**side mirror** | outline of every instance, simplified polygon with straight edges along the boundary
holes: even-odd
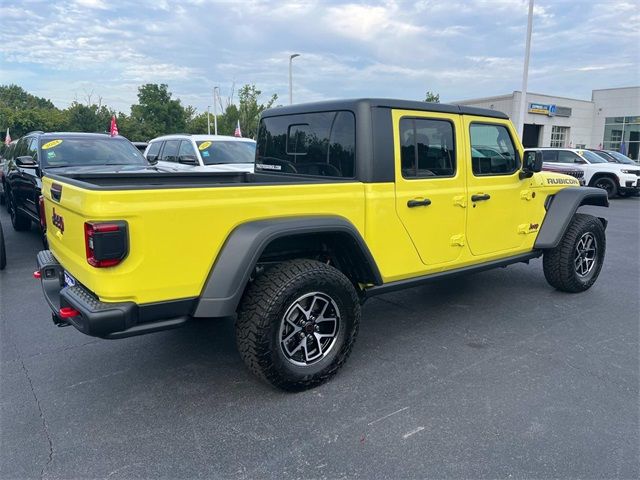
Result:
[[[32,156],[28,155],[26,156],[20,156],[16,158],[16,162],[17,166],[24,168],[37,168],[38,166],[37,162],[34,160]]]
[[[154,165],[158,163],[158,157],[156,154],[155,156],[151,156],[146,158],[147,160],[150,164]]]
[[[520,178],[530,178],[533,174],[541,171],[543,163],[542,152],[538,150],[534,151],[529,151],[525,152],[524,157],[522,170],[520,174]]]
[[[182,164],[189,165],[197,166],[199,165],[197,159],[194,155],[183,155],[179,157],[178,162]]]

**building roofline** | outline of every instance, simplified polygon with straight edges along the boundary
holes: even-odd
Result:
[[[620,90],[629,89],[640,89],[640,85],[638,85],[636,86],[614,87],[609,88],[595,89],[592,90],[592,93],[598,91]]]
[[[452,102],[453,104],[457,103],[464,102],[463,103],[487,101],[503,99],[515,96],[516,93],[520,94],[522,91],[516,90],[509,94],[488,97],[471,99],[467,100],[462,100],[458,102]],[[538,96],[550,98],[554,98],[574,101],[578,101],[588,103],[593,103],[593,100],[587,100],[570,97],[537,93],[528,91],[527,96],[533,95]]]
[[[512,97],[515,92],[512,92],[514,93],[501,95],[475,98],[471,99],[455,101],[449,102],[452,104],[459,104],[462,102],[478,102],[496,100],[506,99],[510,97]]]

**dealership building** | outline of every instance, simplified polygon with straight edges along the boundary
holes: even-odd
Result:
[[[592,90],[591,100],[584,100],[541,94],[527,93],[525,105],[524,129],[522,141],[525,147],[552,147],[601,148],[619,151],[636,160],[640,158],[640,87],[633,87]],[[521,92],[517,91],[510,94],[453,102],[458,104],[499,110],[507,114],[515,123],[519,115]]]

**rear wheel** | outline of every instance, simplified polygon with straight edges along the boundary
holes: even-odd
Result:
[[[607,193],[609,199],[615,197],[618,192],[618,187],[616,183],[612,178],[608,177],[600,177],[595,180],[593,184],[594,187],[604,189]]]
[[[543,265],[545,277],[550,285],[559,290],[574,293],[585,291],[594,284],[601,270],[604,260],[606,245],[606,238],[603,225],[599,219],[593,216],[584,214],[575,214],[574,218],[568,227],[558,246],[544,252]]]
[[[344,363],[350,353],[357,334],[360,318],[360,302],[354,286],[340,271],[323,263],[311,260],[293,260],[276,265],[265,272],[248,288],[239,310],[236,331],[238,349],[245,363],[253,373],[277,387],[287,390],[304,390],[323,383],[333,376]]]
[[[17,231],[25,231],[30,229],[31,223],[30,219],[19,212],[16,205],[15,200],[12,194],[11,189],[7,193],[8,197],[7,199],[8,203],[9,211],[13,228]]]

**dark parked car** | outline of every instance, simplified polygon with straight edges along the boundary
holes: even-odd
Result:
[[[31,132],[18,140],[7,153],[2,181],[13,228],[18,231],[29,229],[32,222],[39,224],[44,234],[47,219],[41,218],[41,178],[49,171],[59,173],[104,173],[157,171],[131,142],[120,136],[111,137],[105,134],[77,133],[53,133]]]
[[[6,252],[5,248],[4,237],[2,228],[2,224],[0,222],[0,270],[4,269],[6,265]]]

